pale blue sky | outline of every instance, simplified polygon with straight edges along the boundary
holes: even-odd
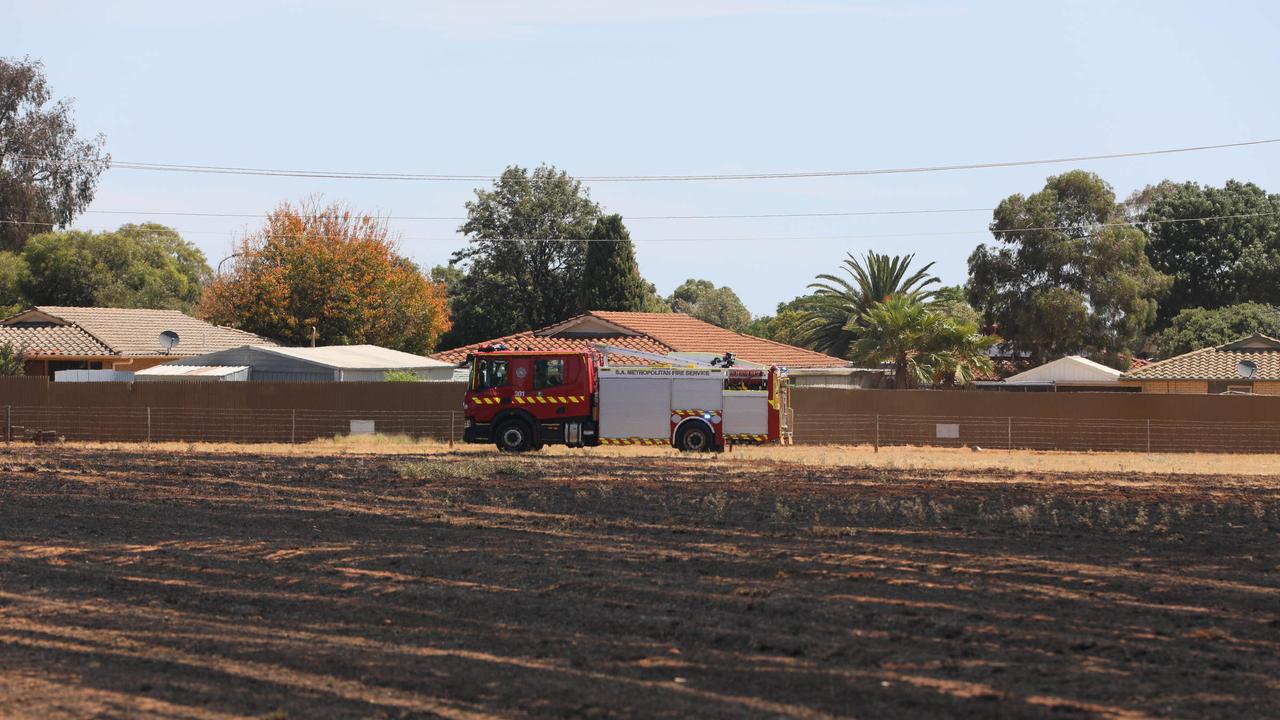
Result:
[[[103,133],[116,160],[356,171],[498,174],[505,165],[547,162],[578,175],[770,172],[916,166],[1121,152],[1280,137],[1280,4],[1261,2],[1113,3],[867,3],[700,0],[504,2],[41,2],[0,0],[0,55],[41,58],[56,95],[74,97],[81,130]],[[645,275],[665,294],[689,276],[732,286],[757,315],[802,292],[815,274],[834,269],[846,252],[917,253],[949,284],[964,281],[967,254],[985,239],[989,212],[955,214],[738,220],[628,221]],[[591,194],[609,210],[629,216],[969,208],[989,208],[1013,192],[1032,193],[1064,165],[918,175],[712,183],[594,184]],[[388,215],[461,215],[474,184],[187,175],[116,169],[104,175],[92,210],[258,212],[315,194]],[[1123,195],[1164,178],[1215,183],[1238,177],[1280,192],[1280,145],[1088,163]],[[253,220],[88,214],[77,225],[96,228],[152,219],[178,227],[216,263]],[[461,246],[456,222],[396,221],[404,251],[427,268]],[[659,238],[790,238],[834,235],[859,239],[647,242]]]

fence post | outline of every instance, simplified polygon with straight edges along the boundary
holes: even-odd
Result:
[[[455,411],[450,410],[450,428],[448,442],[448,446],[453,449],[454,445],[455,419]]]
[[[147,442],[149,445],[152,441],[152,426],[151,409],[149,406],[146,408],[147,412]]]
[[[1146,423],[1146,452],[1149,454],[1151,451],[1151,420],[1147,418]]]
[[[1011,416],[1007,418],[1008,423],[1007,438],[1007,449],[1012,450],[1012,420]]]
[[[12,441],[12,432],[11,415],[12,405],[6,405],[5,434],[5,442],[8,443]]]
[[[880,418],[879,414],[875,414],[875,452],[878,453],[880,446]]]
[[[290,444],[296,444],[296,408],[291,410],[291,427]]]

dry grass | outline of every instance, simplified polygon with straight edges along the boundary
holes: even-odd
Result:
[[[808,465],[827,452],[874,462],[870,449],[762,448],[721,455],[667,457],[669,450],[557,450],[533,457],[361,438],[346,447],[229,446],[231,451],[197,452],[214,446],[13,446],[0,461],[0,718],[208,718],[787,717],[1232,718],[1266,716],[1280,689],[1280,587],[1275,550],[1280,524],[1280,479],[1263,476],[898,469]],[[915,454],[960,461],[976,454],[941,450]]]
[[[966,448],[918,447],[890,447],[877,450],[869,446],[803,445],[799,446],[741,446],[726,454],[705,456],[707,461],[775,461],[809,466],[920,470],[1003,470],[1015,472],[1081,472],[1183,474],[1280,475],[1280,459],[1270,454],[1085,452],[983,449],[980,453]],[[150,445],[150,449],[194,452],[245,453],[304,456],[358,454],[397,455],[439,455],[449,453],[497,454],[491,445],[450,444],[432,440],[417,440],[403,436],[376,435],[332,438],[302,444],[158,443]],[[668,447],[600,447],[580,450],[551,445],[535,455],[541,457],[681,457],[685,454]],[[143,446],[135,443],[82,443],[84,447],[136,450]]]

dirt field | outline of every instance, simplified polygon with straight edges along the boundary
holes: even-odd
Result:
[[[0,717],[310,718],[489,717],[1255,717],[1280,715],[1280,476],[1194,475],[840,466],[786,463],[748,454],[722,458],[570,454],[512,459],[487,453],[332,455],[124,448],[17,448],[0,455]]]

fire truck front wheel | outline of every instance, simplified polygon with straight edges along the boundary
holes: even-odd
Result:
[[[704,423],[691,421],[682,426],[677,433],[675,446],[680,450],[690,452],[707,452],[714,449],[714,435],[711,429]]]
[[[508,452],[524,452],[534,449],[534,445],[531,428],[527,423],[521,420],[508,420],[499,425],[494,435],[496,447],[501,451]]]

